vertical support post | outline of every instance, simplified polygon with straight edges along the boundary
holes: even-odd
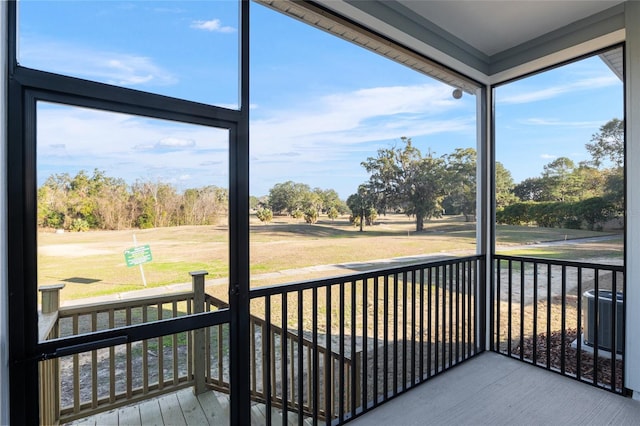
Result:
[[[3,178],[0,182],[0,236],[0,284],[0,348],[8,348],[9,332],[8,300],[9,296],[8,288],[9,284],[7,274],[8,243],[7,238],[8,232],[7,225],[8,209],[6,201],[8,196],[7,180]],[[0,45],[0,83],[0,111],[4,111],[0,116],[0,173],[3,177],[7,175],[6,164],[7,164],[8,118],[5,112],[9,110],[8,103],[8,88],[5,82],[8,80],[9,46],[4,40],[8,40],[8,4],[3,1],[0,6],[0,37],[3,41]],[[9,363],[7,350],[0,350],[0,424],[9,424]]]
[[[39,287],[42,297],[41,306],[41,310],[42,314],[50,314],[58,311],[60,304],[60,298],[59,293],[65,286],[65,284],[56,284],[52,285],[43,286]]]
[[[640,180],[640,2],[628,1],[625,4],[625,28],[626,32],[625,53],[625,122],[626,152],[625,157],[626,195],[625,282],[625,346],[624,350],[625,386],[633,391],[633,398],[640,400],[640,268],[638,262],[640,255],[640,192],[638,188]]]
[[[56,358],[39,362],[38,366],[39,378],[39,398],[40,420],[41,424],[57,424],[59,419],[60,407],[60,379],[59,360]],[[41,313],[39,338],[42,340],[58,337],[57,313],[60,306],[60,291],[65,287],[64,283],[39,287],[41,295]]]
[[[475,313],[474,324],[478,324],[476,339],[476,351],[481,352],[487,350],[487,341],[490,341],[491,329],[490,313],[492,308],[491,304],[490,291],[493,278],[493,258],[495,243],[495,191],[494,176],[495,164],[493,103],[491,86],[484,86],[477,89],[476,93],[477,103],[477,150],[478,154],[477,169],[477,180],[479,184],[479,189],[477,195],[477,226],[476,230],[477,248],[477,254],[484,256],[480,263],[479,274],[474,277],[478,284],[478,292],[475,296]]]
[[[192,333],[193,350],[192,351],[193,361],[194,383],[193,393],[197,395],[203,393],[207,390],[206,385],[206,363],[205,356],[206,352],[205,341],[205,329],[194,329]],[[209,273],[205,271],[195,271],[190,273],[192,280],[192,287],[194,296],[193,301],[193,313],[195,314],[204,312],[205,301],[204,294],[205,277]]]
[[[230,174],[229,189],[229,261],[230,349],[230,424],[251,424],[250,396],[249,351],[251,335],[249,327],[250,307],[249,282],[250,277],[249,246],[249,105],[249,22],[250,4],[249,0],[240,0],[240,119],[236,127],[230,128],[229,170]]]

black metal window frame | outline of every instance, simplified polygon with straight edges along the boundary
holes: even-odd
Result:
[[[230,373],[232,379],[231,424],[245,424],[249,422],[249,381],[245,366],[249,358],[240,348],[249,346],[247,329],[249,268],[248,261],[249,136],[249,0],[240,0],[240,65],[239,69],[240,109],[234,110],[105,84],[23,67],[17,63],[17,1],[11,0],[7,8],[9,98],[7,164],[8,200],[8,260],[9,308],[10,418],[12,424],[35,424],[39,423],[38,380],[38,361],[45,358],[76,353],[99,347],[213,325],[222,322],[229,322],[231,351],[239,355],[231,360]],[[90,334],[44,344],[38,343],[37,288],[37,220],[36,141],[37,105],[40,101],[128,114],[229,130],[229,287],[230,309],[206,314],[121,329],[106,333]]]
[[[229,220],[230,235],[229,252],[230,261],[229,308],[225,318],[212,319],[205,315],[191,320],[177,319],[163,323],[164,330],[153,326],[128,330],[127,340],[143,338],[214,324],[222,320],[230,322],[231,380],[230,424],[250,424],[249,369],[249,352],[245,350],[250,344],[249,315],[250,298],[249,287],[249,0],[238,0],[240,4],[240,110],[234,110],[105,84],[23,67],[17,63],[17,0],[10,0],[7,9],[7,36],[9,91],[7,172],[8,192],[8,255],[9,309],[10,404],[12,425],[38,423],[38,369],[38,360],[55,355],[56,345],[39,343],[37,334],[36,257],[36,193],[35,134],[37,102],[42,101],[227,129],[230,133]],[[492,168],[491,148],[485,129],[488,119],[490,88],[478,90],[480,130],[479,147],[481,201],[478,209],[487,213],[493,196],[487,190]],[[101,345],[119,344],[122,338],[119,334],[110,333],[69,339],[64,353],[75,353]],[[479,256],[485,257],[492,243],[489,219],[483,217],[479,233]],[[478,307],[481,319],[486,317],[486,288],[481,285]],[[486,347],[486,321],[480,324],[479,351]],[[480,277],[488,277],[487,262],[481,263]]]

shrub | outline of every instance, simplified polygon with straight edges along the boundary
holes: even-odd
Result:
[[[365,223],[368,227],[374,224],[376,219],[378,218],[378,213],[376,209],[372,207],[366,211],[365,216]]]
[[[266,208],[262,208],[257,210],[256,215],[259,220],[264,223],[268,223],[272,221],[273,217],[273,213],[270,209]]]
[[[309,209],[304,212],[304,218],[306,223],[308,223],[312,224],[317,222],[318,218],[318,214],[317,210],[313,209]]]
[[[84,232],[89,231],[90,227],[89,223],[85,220],[80,218],[75,218],[72,222],[70,226],[70,230],[72,231],[79,232]]]
[[[331,220],[335,220],[339,215],[339,211],[334,207],[331,207],[328,212],[328,216]]]

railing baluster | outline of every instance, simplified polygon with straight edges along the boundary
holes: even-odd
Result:
[[[404,271],[402,275],[402,390],[406,392],[407,386],[407,314],[408,316],[407,307],[407,293],[408,285],[407,280],[408,276],[407,271]]]
[[[146,339],[142,341],[142,349],[143,353],[142,362],[143,384],[143,393],[145,394],[149,393],[149,357],[150,355],[148,349],[148,340]],[[149,306],[145,304],[142,308],[142,320],[144,323],[148,322],[148,310]]]
[[[456,287],[456,292],[459,294],[462,290],[462,296],[460,302],[460,324],[459,328],[460,332],[460,338],[459,342],[462,343],[461,354],[456,354],[456,357],[460,356],[462,360],[463,359],[467,359],[467,355],[466,350],[467,342],[465,338],[465,328],[467,327],[466,308],[466,304],[467,294],[466,290],[467,284],[467,264],[466,262],[462,264],[462,271],[458,270],[458,275],[460,278],[459,283],[461,288]],[[458,341],[457,336],[456,337],[456,341]]]
[[[453,289],[454,289],[453,284],[454,277],[453,268],[453,264],[449,264],[448,285],[449,301],[449,305],[448,332],[449,330],[448,337],[449,341],[448,348],[448,365],[450,368],[453,364],[453,330],[455,326],[453,319],[453,311],[454,313],[453,304],[454,300]]]
[[[319,406],[320,402],[319,395],[319,358],[318,335],[318,290],[315,286],[312,290],[312,323],[313,359],[312,394],[313,396],[312,401],[313,425],[318,426]]]
[[[131,399],[133,392],[133,379],[132,356],[132,344],[127,342],[126,347],[126,395],[127,399]],[[126,325],[131,325],[132,321],[131,308],[127,306],[125,313],[125,317]]]
[[[430,267],[427,270],[428,274],[427,275],[427,373],[427,379],[431,378],[433,369],[432,362],[432,331],[433,333],[432,324],[432,307],[433,305],[432,300],[433,272],[434,268]]]
[[[467,318],[466,322],[467,332],[467,348],[466,355],[465,359],[473,355],[472,348],[473,337],[472,330],[472,320],[475,324],[474,318],[472,316],[472,305],[475,300],[472,291],[472,283],[473,279],[472,274],[472,265],[476,265],[476,262],[466,261],[465,264],[465,270],[466,282],[465,291],[466,295],[465,299],[467,303]],[[493,314],[493,308],[489,311]],[[493,326],[493,322],[491,322],[491,327]],[[482,300],[480,303],[484,303]],[[491,341],[494,339],[490,339]]]
[[[325,380],[324,379],[325,393],[325,417],[327,426],[331,425],[333,418],[333,401],[332,397],[335,384],[333,377],[332,368],[333,360],[331,356],[332,350],[332,325],[331,316],[332,310],[331,285],[327,285],[326,288],[326,333],[325,344],[326,348],[324,360]]]
[[[378,325],[379,317],[379,277],[375,276],[373,279],[374,290],[373,297],[373,339],[374,343],[373,348],[373,402],[375,406],[379,402],[378,393],[378,389],[379,381],[378,377],[379,371],[378,364],[379,366],[379,355],[378,351],[379,341],[379,323]]]
[[[566,350],[566,295],[566,282],[567,276],[566,265],[562,265],[561,286],[561,345],[560,368],[561,374],[565,374]]]
[[[520,263],[520,326],[519,351],[519,357],[521,361],[524,359],[524,336],[525,304],[525,264],[523,260]]]
[[[512,347],[511,349],[512,343],[512,287],[513,281],[512,277],[513,275],[512,262],[510,259],[508,262],[508,312],[507,347],[507,353],[510,357],[512,353]]]
[[[163,389],[165,384],[164,381],[164,348],[163,337],[157,337],[157,344],[158,376],[158,388]],[[157,307],[157,319],[159,320],[163,319],[163,304],[158,302]]]
[[[435,363],[433,371],[437,374],[440,370],[439,357],[439,340],[440,336],[439,323],[439,318],[440,304],[439,300],[440,286],[440,266],[436,266],[435,268],[435,313],[434,317],[435,321],[433,333],[435,338],[434,364]]]
[[[298,376],[298,422],[299,426],[302,426],[304,417],[303,414],[304,400],[303,402],[304,394],[304,363],[303,340],[303,306],[304,302],[303,293],[300,289],[297,294],[298,304],[297,316],[298,328],[298,334],[297,338],[298,342],[297,354],[298,358],[298,364],[297,362],[298,370],[297,372]]]
[[[460,313],[461,309],[460,304],[460,282],[461,280],[459,263],[455,265],[456,275],[455,283],[456,301],[455,305],[456,307],[456,324],[455,341],[456,346],[455,359],[456,364],[460,362],[460,330],[461,324],[464,324],[463,321],[464,316],[461,317]],[[464,308],[462,308],[462,312],[464,312]],[[464,325],[462,325],[462,326],[464,330]],[[464,335],[464,331],[462,334]],[[464,346],[463,349],[464,352]]]
[[[249,361],[250,379],[251,383],[250,392],[253,394],[257,393],[257,358],[256,335],[256,323],[252,316],[249,320],[249,331],[251,337],[249,341],[249,354],[250,352]]]
[[[116,376],[115,353],[115,349],[112,345],[109,349],[109,367],[110,375],[109,373],[110,381],[110,386],[109,399],[110,403],[114,403],[116,399]],[[113,309],[108,310],[109,320],[109,328],[111,329],[115,328],[115,313]]]
[[[610,357],[611,369],[611,390],[615,392],[616,386],[616,365],[617,343],[616,339],[617,325],[617,291],[616,272],[612,271],[611,295],[611,308],[610,329],[611,337],[610,342],[611,352]]]
[[[274,370],[271,363],[275,362],[275,358],[273,355],[273,345],[271,325],[272,325],[271,314],[271,296],[267,295],[265,298],[265,323],[263,326],[263,331],[262,340],[264,349],[262,362],[263,368],[263,385],[265,397],[265,403],[266,407],[265,412],[266,422],[267,426],[272,424],[272,402],[274,398],[272,394],[276,388],[272,388],[272,381],[271,377]]]
[[[533,336],[532,361],[534,365],[538,365],[537,358],[537,335],[538,301],[538,263],[534,261],[533,266],[533,325]]]
[[[593,325],[593,333],[594,337],[593,344],[593,383],[595,386],[598,382],[598,373],[599,369],[598,362],[598,352],[600,343],[599,338],[599,331],[600,317],[599,306],[600,302],[599,299],[600,295],[599,286],[599,269],[595,267],[594,272],[594,293],[595,291],[593,318],[594,318]]]
[[[582,279],[583,268],[578,266],[577,275],[577,305],[576,328],[577,332],[576,349],[576,379],[581,381],[582,369],[582,343],[583,339],[582,332]]]
[[[205,383],[210,383],[210,377],[211,350],[210,343],[210,327],[203,329],[204,341],[204,355],[205,359],[204,365]],[[191,377],[194,375],[193,366],[193,333],[186,333],[187,345],[187,377]],[[188,303],[195,301],[192,299],[186,303],[187,315],[192,315],[193,303]],[[207,312],[211,311],[211,302],[205,298],[204,307],[204,311]]]
[[[416,384],[416,317],[416,270],[414,269],[410,271],[411,277],[411,388]]]
[[[218,350],[217,365],[217,377],[218,383],[223,384],[224,382],[224,355],[223,357],[224,351],[224,335],[225,325],[218,325],[217,328],[217,346]]]
[[[313,396],[314,398],[313,379],[312,375],[314,370],[313,359],[313,354],[317,352],[317,347],[315,346],[304,345],[304,354],[306,357],[306,374],[307,378],[306,385],[306,396],[304,405],[304,409],[308,412],[313,412],[314,407]]]
[[[495,332],[492,336],[492,346],[495,340],[495,346],[492,348],[493,350],[502,351],[500,346],[501,336],[500,322],[501,318],[500,312],[501,302],[501,277],[502,273],[501,271],[502,263],[501,259],[497,258],[496,261],[496,269],[495,282],[496,284],[495,299],[492,301],[495,306]],[[491,311],[493,314],[493,307]]]
[[[552,292],[552,270],[550,262],[547,266],[547,302],[546,309],[547,307],[546,318],[547,331],[546,340],[546,367],[549,371],[551,368],[551,316]]]
[[[344,331],[345,325],[345,306],[344,281],[340,281],[339,288],[339,352],[340,356],[339,361],[339,399],[338,416],[340,423],[344,422],[344,410],[345,400],[344,396],[345,390],[345,335]]]
[[[179,367],[178,344],[178,335],[174,333],[171,340],[172,344],[172,350],[173,372],[173,382],[174,386],[177,386],[179,382]],[[178,312],[177,301],[172,301],[172,317],[175,318],[178,316]]]
[[[362,359],[361,366],[361,380],[358,376],[358,382],[362,381],[362,400],[358,402],[362,408],[363,412],[367,412],[368,400],[368,384],[367,380],[368,372],[368,286],[368,278],[364,278],[362,281],[362,338],[362,350],[361,355]]]
[[[424,278],[424,268],[420,267],[419,284],[418,288],[419,290],[419,334],[419,368],[418,372],[419,376],[419,382],[423,382],[424,378],[424,311],[424,293],[425,289]]]
[[[356,368],[354,368],[356,364],[356,340],[357,336],[356,331],[357,320],[356,305],[356,280],[351,280],[351,310],[350,314],[351,324],[351,334],[350,338],[351,342],[350,353],[351,365],[349,377],[350,377],[350,391],[349,398],[350,416],[351,418],[355,417],[358,397],[356,390],[357,388]]]
[[[486,261],[479,258],[477,258],[473,263],[473,289],[470,293],[474,295],[474,300],[479,299],[481,304],[486,304],[485,293],[479,294],[478,271],[478,264]],[[473,354],[475,355],[479,347],[478,340],[478,306],[475,302],[473,305],[473,317],[471,314],[471,310],[469,310],[469,317],[473,319]],[[486,307],[484,310],[480,308],[480,312],[486,312]],[[485,321],[485,314],[480,321]],[[486,275],[482,275],[482,279],[484,280]],[[484,266],[480,270],[485,271]],[[484,335],[480,338],[484,340]],[[484,326],[482,328],[484,331]]]
[[[443,265],[442,268],[442,328],[442,345],[441,362],[442,366],[441,371],[447,370],[447,345],[448,347],[447,338],[447,329],[448,325],[447,320],[447,265]]]
[[[398,391],[398,376],[399,372],[398,345],[398,324],[399,296],[398,273],[393,274],[393,288],[394,292],[393,301],[393,364],[394,368],[393,379],[393,396],[397,395]]]
[[[73,361],[73,409],[74,413],[78,413],[80,410],[81,401],[80,398],[80,382],[79,359],[79,355],[75,353],[72,357]],[[74,315],[72,318],[72,325],[73,335],[77,335],[79,331],[79,315]],[[112,383],[113,386],[113,380]]]
[[[384,274],[384,287],[383,289],[384,293],[383,330],[384,343],[383,344],[383,392],[384,390],[383,400],[386,401],[389,395],[388,389],[389,361],[388,356],[389,338],[388,334],[389,312],[389,275]]]
[[[93,350],[91,353],[91,371],[92,393],[91,405],[92,409],[96,409],[98,406],[98,371],[97,350]],[[93,332],[97,331],[97,312],[91,312],[91,331]]]
[[[290,398],[287,399],[287,405],[291,406],[291,411],[295,412],[296,410],[297,390],[295,376],[296,367],[295,356],[295,339],[289,335],[289,331],[284,331],[283,333],[286,339],[287,349],[290,352],[289,357],[289,380]]]
[[[282,410],[283,424],[288,424],[288,403],[289,399],[288,376],[288,346],[287,341],[288,319],[288,293],[282,293],[281,320],[280,344],[281,362],[281,376],[282,398]]]

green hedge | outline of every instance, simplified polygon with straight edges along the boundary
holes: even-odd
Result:
[[[559,227],[575,229],[587,229],[594,230],[602,227],[603,223],[617,215],[615,205],[602,197],[596,197],[574,202],[523,202],[512,204],[496,211],[496,222],[501,224],[518,225],[534,224],[541,227]]]

